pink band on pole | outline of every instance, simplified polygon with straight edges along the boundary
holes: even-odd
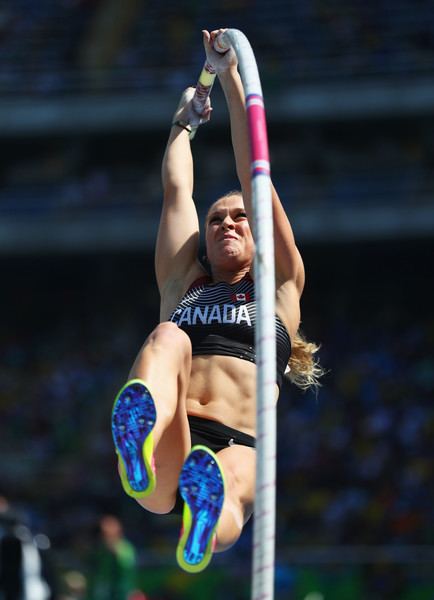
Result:
[[[259,94],[250,94],[246,99],[246,103],[247,115],[249,127],[251,144],[251,169],[252,177],[259,175],[269,175],[270,171],[268,145],[265,114],[263,99]]]

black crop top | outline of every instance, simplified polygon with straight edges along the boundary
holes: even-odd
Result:
[[[192,284],[171,315],[170,320],[178,325],[190,337],[193,355],[216,355],[231,356],[254,362],[256,358],[254,332],[256,317],[256,308],[254,283],[248,273],[244,278],[235,284],[223,282],[212,283],[211,277],[204,277],[197,280]],[[276,382],[280,388],[291,352],[291,343],[289,335],[280,318],[276,314]]]

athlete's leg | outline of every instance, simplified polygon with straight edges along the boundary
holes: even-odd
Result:
[[[144,508],[157,513],[168,513],[175,504],[179,473],[191,446],[190,434],[185,405],[191,367],[191,344],[188,336],[173,323],[165,322],[158,325],[146,340],[137,357],[129,374],[129,379],[143,379],[151,394],[156,406],[157,419],[153,430],[154,444],[154,455],[157,485],[154,492],[148,497],[138,500]]]
[[[227,549],[237,541],[241,534],[243,527],[252,514],[254,505],[256,464],[256,452],[254,448],[240,445],[234,445],[218,452],[217,456],[222,467],[225,481],[225,498],[217,529],[217,541],[216,552],[223,551]]]
[[[185,461],[180,475],[179,488],[184,504],[182,528],[177,550],[178,564],[188,572],[196,573],[202,571],[208,564],[214,551],[224,551],[237,541],[244,525],[252,514],[255,483],[255,449],[240,445],[228,447],[215,454],[205,446],[195,445]]]

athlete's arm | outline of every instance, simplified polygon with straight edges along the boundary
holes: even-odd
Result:
[[[237,174],[242,189],[244,201],[249,220],[253,223],[251,200],[252,196],[250,169],[250,153],[249,138],[243,86],[236,62],[234,64],[230,64],[225,68],[216,69],[221,84],[226,98],[230,116],[232,143],[235,157]],[[272,198],[274,229],[275,258],[276,280],[278,285],[293,280],[300,295],[304,285],[304,271],[302,259],[296,246],[292,229],[279,197],[272,184]],[[206,52],[218,63],[222,64],[222,59],[212,50],[211,43],[220,30],[211,33],[210,39],[205,31],[204,40]]]
[[[173,279],[182,280],[196,264],[199,241],[199,226],[197,213],[192,196],[193,192],[193,160],[188,132],[179,125],[172,125],[162,164],[163,204],[156,246],[155,262],[156,276],[160,294]],[[188,121],[188,114],[190,99],[194,90],[190,87],[182,96],[180,106],[175,114],[174,120]]]

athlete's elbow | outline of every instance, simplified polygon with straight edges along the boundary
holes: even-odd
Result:
[[[193,185],[192,181],[189,181],[182,178],[169,178],[163,181],[163,199],[165,202],[173,200],[180,197],[184,198],[186,197],[191,198],[193,191]]]
[[[188,169],[162,169],[162,184],[164,193],[171,194],[178,192],[176,191],[188,190],[192,193],[194,181],[192,173],[189,173]]]

